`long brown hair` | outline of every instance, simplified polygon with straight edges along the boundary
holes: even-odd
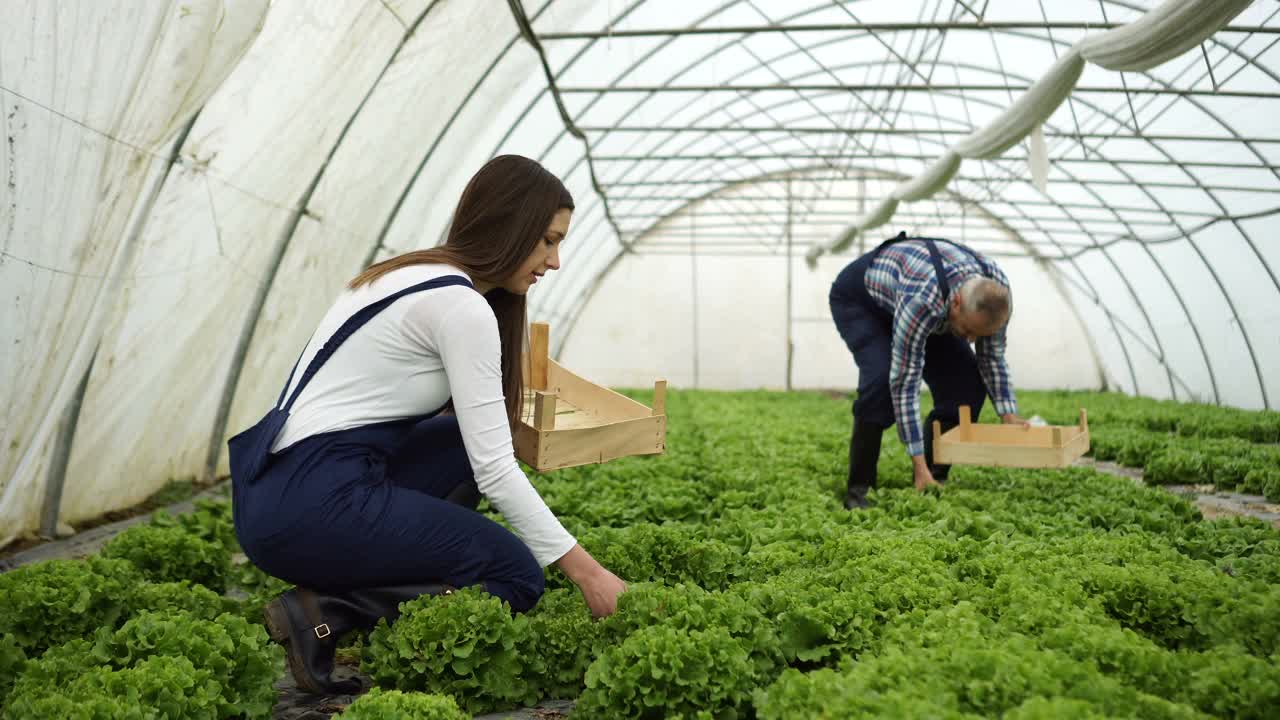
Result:
[[[523,406],[523,382],[520,364],[526,333],[526,297],[504,290],[500,285],[518,270],[544,236],[556,213],[561,209],[575,209],[572,196],[558,178],[532,159],[516,155],[502,155],[489,160],[469,181],[456,207],[444,244],[428,249],[409,252],[372,265],[350,281],[349,287],[355,289],[391,271],[414,264],[443,263],[462,269],[474,280],[498,285],[484,295],[496,316],[500,337],[503,390],[509,422],[514,431]]]

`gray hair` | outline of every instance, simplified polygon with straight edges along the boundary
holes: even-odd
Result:
[[[1004,326],[1011,315],[1011,294],[1008,288],[993,280],[982,276],[974,276],[965,280],[958,289],[962,309],[965,313],[978,315],[988,327],[994,330]]]

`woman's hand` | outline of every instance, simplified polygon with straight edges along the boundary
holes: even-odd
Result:
[[[1021,425],[1025,427],[1029,427],[1031,423],[1014,413],[1001,415],[1002,424],[1014,424]]]
[[[627,589],[625,582],[601,565],[599,572],[588,581],[579,584],[579,588],[594,618],[599,619],[613,614],[617,609],[618,597]]]
[[[572,549],[557,561],[557,567],[577,585],[589,607],[593,617],[598,619],[613,614],[617,608],[617,597],[626,590],[626,584],[615,575],[601,565],[579,545],[575,545]]]

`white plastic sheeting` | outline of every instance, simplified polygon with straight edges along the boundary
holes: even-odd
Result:
[[[995,255],[1018,280],[1016,375],[1022,387],[1109,386],[1160,397],[1274,408],[1280,397],[1280,246],[1275,242],[1280,191],[1274,4],[1238,0],[1029,4],[1019,0],[961,3],[950,0],[628,0],[274,0],[190,0],[168,3],[15,0],[0,7],[0,402],[0,545],[37,525],[51,464],[67,464],[60,517],[73,522],[139,501],[172,478],[225,472],[225,438],[262,414],[331,298],[367,261],[436,243],[463,184],[487,158],[504,151],[533,156],[564,178],[579,203],[558,271],[539,284],[531,299],[533,317],[552,322],[554,349],[603,381],[644,385],[656,376],[713,387],[786,386],[786,337],[792,338],[791,385],[852,387],[855,378],[826,315],[825,294],[835,270],[868,244],[902,229],[957,238]],[[1048,164],[1042,188],[1033,185],[1020,139],[1042,126]],[[804,269],[803,256],[844,233],[849,254],[822,258],[817,273]],[[541,51],[520,35],[516,11],[526,12]],[[73,426],[60,423],[88,372]],[[568,132],[560,106],[583,137]]]
[[[8,145],[0,169],[6,180],[3,210],[5,262],[0,267],[0,284],[12,298],[0,330],[0,370],[6,399],[0,437],[4,453],[0,462],[0,545],[30,525],[42,495],[42,482],[52,429],[81,379],[101,338],[104,319],[119,308],[123,275],[136,256],[139,231],[169,164],[163,151],[236,63],[256,34],[267,6],[266,0],[208,0],[174,5],[119,3],[29,3],[0,29],[0,127]],[[110,486],[128,488],[127,478],[115,477]],[[91,52],[84,52],[90,38],[98,42]]]

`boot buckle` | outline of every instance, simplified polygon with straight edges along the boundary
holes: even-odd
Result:
[[[313,628],[315,634],[317,638],[322,639],[327,637],[332,633],[327,623],[323,623]]]

